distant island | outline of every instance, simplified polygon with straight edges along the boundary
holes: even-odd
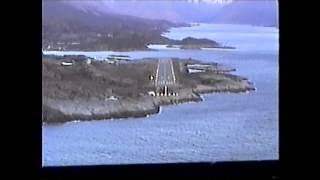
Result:
[[[230,49],[235,49],[235,47],[227,46],[223,46],[218,43],[215,41],[203,38],[199,39],[191,37],[187,37],[183,39],[179,41],[180,40],[172,40],[169,45],[167,45],[168,48],[173,47],[177,47],[181,49],[196,49],[200,50],[203,48],[213,48]]]
[[[137,60],[119,60],[116,64],[109,60],[101,61],[92,60],[85,56],[65,56],[43,55],[42,66],[42,89],[43,95],[42,116],[43,123],[64,122],[76,120],[93,120],[117,118],[138,117],[142,117],[152,114],[158,113],[161,105],[174,104],[192,101],[202,101],[200,94],[204,93],[221,92],[231,92],[236,93],[250,91],[255,89],[253,85],[245,78],[231,74],[235,69],[222,66],[221,64],[213,63],[208,64],[194,59],[184,59],[172,58],[163,62],[168,64],[172,63],[172,72],[175,76],[173,85],[167,90],[156,91],[157,87],[157,81],[161,82],[157,76],[157,67],[159,67],[159,59],[155,58],[148,58]],[[171,69],[165,72],[171,72]]]

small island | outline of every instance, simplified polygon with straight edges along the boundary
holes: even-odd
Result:
[[[136,60],[119,60],[118,63],[111,63],[107,60],[102,61],[92,60],[85,56],[63,56],[43,55],[42,64],[42,84],[43,100],[42,111],[43,123],[47,123],[64,122],[78,120],[92,120],[137,117],[144,117],[148,115],[158,113],[160,106],[171,104],[175,104],[192,101],[202,101],[201,94],[205,93],[220,92],[230,92],[237,93],[250,91],[255,89],[252,83],[245,78],[230,73],[236,70],[216,63],[205,63],[191,58],[187,59],[169,58],[170,59],[147,58]]]
[[[180,41],[172,41],[171,44],[167,45],[168,48],[173,47],[177,47],[181,49],[195,49],[200,50],[203,48],[213,48],[230,49],[235,49],[235,47],[225,46],[220,45],[220,44],[215,41],[203,38],[201,39],[194,38],[190,37],[186,37]]]

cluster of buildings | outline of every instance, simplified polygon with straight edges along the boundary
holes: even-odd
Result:
[[[179,95],[178,92],[171,92],[168,90],[168,86],[165,85],[164,87],[160,88],[159,87],[157,91],[150,91],[149,90],[148,95],[153,96],[177,96]]]
[[[80,45],[80,42],[67,42],[69,43],[63,42],[58,42],[54,43],[51,43],[45,46],[44,49],[49,50],[65,51],[66,50],[66,46],[69,45]]]

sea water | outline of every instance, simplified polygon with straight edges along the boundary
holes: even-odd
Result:
[[[128,55],[135,59],[146,57],[166,57],[193,58],[208,62],[217,62],[236,69],[235,74],[246,77],[257,87],[257,91],[239,94],[221,93],[203,95],[204,101],[197,103],[188,103],[161,107],[160,113],[143,118],[132,118],[108,120],[72,122],[57,124],[43,124],[42,129],[42,161],[44,166],[119,164],[160,163],[177,162],[205,162],[279,159],[278,80],[279,63],[278,58],[278,29],[267,27],[258,27],[243,25],[232,25],[200,24],[200,26],[173,28],[165,36],[175,39],[181,39],[185,37],[209,38],[225,45],[237,47],[233,50],[185,50],[161,48],[156,51],[112,52],[43,52],[47,54],[81,54],[99,58],[103,58],[111,54],[117,54]]]

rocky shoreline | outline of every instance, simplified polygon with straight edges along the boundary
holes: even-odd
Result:
[[[94,61],[90,64],[86,64],[83,60],[78,60],[72,67],[65,67],[61,66],[61,60],[49,60],[43,59],[43,87],[43,92],[42,119],[43,123],[57,123],[78,120],[93,120],[110,119],[134,117],[144,117],[149,115],[158,113],[161,106],[173,104],[178,104],[192,101],[197,102],[202,101],[200,94],[219,92],[230,92],[235,93],[251,91],[255,89],[252,84],[247,79],[227,73],[224,68],[220,74],[217,69],[198,73],[189,74],[187,64],[198,63],[201,61],[182,59],[174,61],[174,65],[177,78],[179,84],[177,88],[179,92],[179,96],[151,96],[146,93],[154,88],[153,82],[148,80],[148,75],[155,71],[157,61],[141,60],[130,63],[115,65],[111,65],[107,63]]]

